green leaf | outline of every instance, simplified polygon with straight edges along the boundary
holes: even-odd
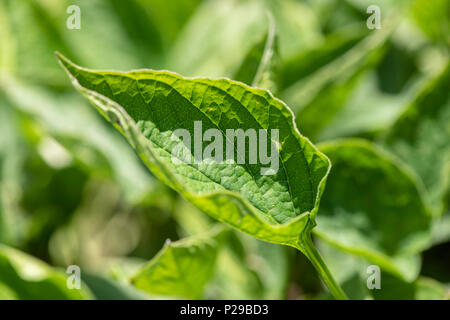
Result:
[[[84,285],[79,289],[69,289],[67,286],[67,276],[62,272],[53,269],[41,261],[15,249],[0,244],[0,291],[3,292],[4,287],[8,288],[6,297],[21,299],[92,299],[91,293]]]
[[[444,197],[449,191],[450,169],[450,64],[448,61],[442,72],[421,90],[414,101],[397,120],[387,135],[384,145],[412,168],[420,176],[427,191],[426,196],[427,202],[432,206],[434,214],[438,216],[442,214],[445,208]]]
[[[328,159],[297,131],[291,111],[281,101],[274,98],[268,91],[249,87],[227,79],[185,78],[172,73],[147,70],[126,73],[90,71],[75,65],[58,54],[62,66],[66,69],[74,84],[125,136],[154,174],[199,208],[213,217],[257,238],[271,242],[290,245],[298,248],[300,234],[308,228],[312,228],[330,165]],[[261,175],[261,165],[221,164],[214,162],[206,166],[195,164],[188,165],[183,162],[176,164],[171,160],[171,153],[176,144],[170,138],[174,130],[180,128],[187,129],[193,137],[193,121],[203,121],[203,128],[218,128],[223,132],[230,128],[279,130],[279,150],[280,170],[274,175]]]
[[[335,85],[345,85],[346,81],[353,78],[364,69],[372,65],[376,62],[383,53],[384,49],[384,45],[389,38],[397,23],[395,19],[380,30],[366,37],[344,53],[329,63],[321,67],[316,71],[308,76],[300,79],[288,87],[282,94],[285,99],[292,107],[295,113],[302,111],[308,107],[321,92],[327,92],[328,87]]]
[[[367,285],[368,280],[371,281],[369,277],[374,274],[368,267],[373,264],[360,256],[354,255],[338,249],[319,239],[316,239],[317,245],[324,256],[327,264],[336,276],[337,280],[349,295],[351,299],[400,300],[441,300],[448,299],[449,288],[433,279],[422,276],[419,276],[414,282],[407,282],[384,271],[380,265],[380,276],[379,280],[380,288],[369,289]]]
[[[277,91],[278,83],[278,67],[279,63],[278,40],[276,33],[273,17],[268,13],[269,21],[269,29],[265,36],[249,50],[241,65],[233,77],[234,80],[237,80],[253,86],[269,89],[274,95]]]
[[[415,254],[429,246],[430,236],[431,214],[423,202],[421,193],[416,180],[407,168],[392,156],[386,152],[363,140],[350,139],[320,144],[320,150],[329,156],[333,164],[333,170],[328,178],[327,189],[323,196],[316,234],[337,247],[361,256],[379,265],[382,269],[406,280],[413,280],[417,275],[420,264]]]
[[[310,64],[306,61],[302,64],[292,62],[292,68],[298,70],[299,78],[281,92],[281,96],[292,108],[297,118],[298,124],[307,136],[314,142],[324,138],[320,134],[333,124],[341,113],[347,109],[347,101],[351,101],[352,94],[360,84],[368,70],[374,67],[384,55],[386,50],[386,42],[389,38],[397,21],[394,19],[382,29],[371,34],[358,41],[358,34],[355,39],[351,39],[330,48],[326,45],[320,50],[315,50],[305,55],[305,59],[314,54]],[[284,83],[290,83],[293,76],[288,73],[284,72],[285,79]],[[347,51],[343,49],[353,44]],[[335,54],[342,53],[337,56]]]
[[[198,299],[202,297],[204,287],[213,275],[218,250],[224,230],[222,227],[217,227],[210,231],[210,232],[187,238],[174,242],[168,241],[160,252],[147,264],[142,267],[131,279],[132,284],[137,288],[152,294],[182,298],[193,299]]]

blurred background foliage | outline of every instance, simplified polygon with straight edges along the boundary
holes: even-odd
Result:
[[[151,176],[123,138],[96,113],[73,88],[53,55],[58,50],[80,65],[92,68],[125,70],[142,68],[167,69],[188,76],[201,76],[241,78],[243,61],[251,61],[268,36],[269,11],[276,31],[276,52],[269,89],[290,106],[296,115],[299,131],[316,143],[338,138],[357,137],[382,145],[404,113],[448,66],[450,39],[450,0],[371,1],[367,0],[126,0],[0,0],[0,244],[0,298],[77,298],[122,299],[151,297],[129,285],[128,276],[157,253],[168,239],[175,240],[209,231],[213,222]],[[434,180],[442,180],[437,201],[432,204],[435,220],[430,234],[433,240],[415,261],[413,276],[406,280],[391,273],[382,273],[382,290],[368,290],[366,268],[374,261],[348,252],[321,239],[315,239],[325,259],[350,297],[364,299],[442,299],[447,297],[450,280],[450,214],[445,214],[449,205],[450,121],[448,117],[438,119],[440,143],[428,152],[434,155],[413,167],[421,177],[420,166],[439,160],[443,169]],[[212,299],[306,299],[329,298],[309,262],[293,249],[262,242],[231,231],[218,250],[214,273],[201,297]],[[81,266],[84,292],[66,291],[64,269],[72,263]],[[81,7],[81,30],[71,30],[66,27],[67,7],[73,3]],[[381,7],[382,29],[368,30],[366,8],[372,4]],[[449,110],[449,80],[445,76],[435,100]]]

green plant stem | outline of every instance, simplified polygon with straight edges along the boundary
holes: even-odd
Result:
[[[337,300],[347,300],[349,299],[337,282],[335,280],[316,248],[311,239],[310,232],[303,232],[305,233],[301,236],[300,247],[298,248],[311,262],[321,278],[332,294]]]

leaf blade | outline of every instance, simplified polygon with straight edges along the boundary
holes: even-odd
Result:
[[[137,288],[152,294],[191,299],[197,299],[201,298],[204,287],[213,275],[217,252],[220,245],[224,230],[222,227],[216,228],[207,233],[187,238],[174,242],[166,242],[162,250],[148,263],[139,270],[131,279],[131,283]]]
[[[321,209],[321,214],[318,219],[318,227],[314,232],[328,242],[341,249],[366,258],[378,264],[390,272],[409,281],[416,277],[420,266],[416,254],[429,246],[432,217],[422,198],[421,190],[411,172],[393,156],[364,140],[358,139],[346,139],[321,144],[320,148],[332,159],[335,169],[329,177],[327,192],[324,196]],[[359,190],[365,190],[365,197],[357,196]]]
[[[27,299],[91,299],[92,295],[86,286],[83,283],[80,290],[72,290],[67,287],[66,280],[64,273],[53,269],[43,262],[37,259],[15,249],[0,244],[0,284],[11,289],[11,293],[8,293],[9,298]]]
[[[76,66],[58,53],[58,59],[71,78],[74,85],[124,134],[153,173],[204,211],[216,218],[240,230],[264,240],[296,246],[299,233],[305,229],[308,220],[314,220],[330,165],[328,159],[297,131],[291,110],[265,90],[248,87],[243,84],[225,79],[187,78],[165,71],[142,70],[126,73],[93,71]],[[177,168],[168,159],[171,152],[170,147],[160,148],[164,143],[168,143],[168,136],[179,127],[186,128],[193,133],[192,123],[184,121],[202,120],[211,128],[218,128],[223,132],[227,127],[246,129],[255,128],[267,130],[275,128],[280,130],[281,145],[279,152],[282,170],[272,177],[254,174],[261,166],[233,166],[230,173],[226,167],[219,167],[223,174],[230,174],[238,182],[233,184],[233,180],[217,183],[208,176],[208,169],[185,167]],[[262,190],[276,190],[271,193],[263,200]],[[231,211],[224,212],[224,205]],[[289,179],[296,182],[289,184]],[[137,96],[138,101],[131,100]]]
[[[428,83],[424,87],[417,95],[414,100],[399,117],[390,129],[385,138],[383,145],[399,157],[415,171],[424,183],[426,191],[426,198],[437,217],[444,213],[445,205],[445,196],[450,190],[450,149],[449,145],[450,133],[449,123],[450,115],[450,63],[447,63],[442,71]]]

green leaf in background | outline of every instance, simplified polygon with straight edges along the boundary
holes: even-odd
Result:
[[[392,21],[382,29],[373,33],[357,43],[343,54],[324,66],[321,66],[318,70],[304,78],[300,78],[299,80],[288,87],[282,94],[285,99],[292,107],[295,113],[301,111],[305,108],[326,88],[335,82],[342,83],[351,78],[361,70],[370,66],[382,55],[385,42],[388,40],[397,22],[396,20]]]
[[[297,57],[286,62],[283,67],[282,88],[281,96],[295,109],[299,128],[314,142],[352,136],[374,136],[388,129],[402,111],[404,105],[411,101],[420,84],[429,76],[431,69],[440,69],[439,60],[445,60],[445,52],[441,54],[438,50],[427,48],[426,42],[414,26],[405,23],[397,17],[392,17],[388,11],[383,12],[382,29],[362,32],[360,27],[356,26],[328,35],[323,46],[304,52]],[[361,40],[362,35],[367,35]]]
[[[350,139],[319,144],[320,150],[329,156],[333,164],[333,169],[329,175],[326,191],[323,196],[320,215],[317,216],[318,224],[315,233],[330,243],[342,249],[364,257],[378,265],[384,270],[409,281],[414,280],[419,271],[420,263],[415,255],[428,246],[430,241],[431,214],[422,200],[422,194],[413,177],[408,170],[389,154],[380,150],[370,143],[363,140]]]
[[[273,94],[277,94],[279,78],[278,73],[279,61],[278,40],[274,23],[273,18],[270,14],[268,14],[269,22],[269,29],[265,36],[250,49],[233,78],[234,79],[245,83],[249,85],[269,89]]]
[[[412,282],[407,282],[384,271],[382,266],[379,281],[380,289],[373,288],[369,289],[367,285],[367,281],[371,282],[369,278],[374,272],[367,268],[374,264],[360,256],[342,251],[322,240],[316,238],[317,247],[323,255],[327,264],[345,291],[349,293],[351,299],[400,300],[408,300],[412,299],[419,300],[440,300],[449,299],[450,287],[428,277],[420,276]]]
[[[445,209],[444,198],[449,191],[450,170],[450,65],[447,61],[447,64],[441,73],[427,84],[424,89],[420,91],[417,97],[398,119],[388,133],[384,145],[412,168],[421,178],[425,186],[427,203],[431,205],[436,216],[440,216]]]
[[[137,288],[151,294],[174,297],[192,299],[198,299],[202,297],[204,287],[213,275],[218,249],[222,241],[225,230],[220,225],[209,232],[187,238],[174,242],[168,241],[160,252],[148,263],[141,268],[131,279],[131,283]]]
[[[329,62],[326,54],[328,50],[325,44],[323,59],[315,58],[310,66],[308,63],[292,65],[299,71],[299,79],[281,92],[281,97],[292,107],[297,119],[298,124],[308,137],[316,141],[321,132],[325,130],[346,107],[346,103],[363,77],[366,71],[374,67],[384,54],[386,50],[386,42],[389,38],[396,23],[394,19],[390,24],[359,41],[346,51]],[[350,38],[348,45],[344,42],[343,46],[347,46],[355,41]],[[337,53],[341,50],[339,46],[333,50]],[[310,70],[313,66],[317,70]],[[316,49],[309,54],[313,55]]]
[[[378,86],[378,79],[374,70],[367,70],[353,80],[349,81],[350,86],[338,87],[337,90],[330,89],[331,95],[322,94],[323,98],[319,103],[323,105],[329,102],[332,104],[343,104],[326,125],[315,135],[316,141],[325,141],[344,137],[359,136],[363,135],[368,136],[376,135],[387,130],[395,121],[398,116],[402,111],[405,104],[412,100],[421,81],[417,80],[410,84],[401,93],[394,95],[383,92]],[[343,87],[343,92],[338,91]],[[346,88],[352,89],[346,92]],[[338,97],[337,101],[332,98]],[[337,92],[337,96],[332,94]]]
[[[0,292],[6,293],[6,298],[19,299],[89,299],[93,298],[89,290],[82,284],[81,289],[69,289],[67,286],[67,276],[61,271],[54,270],[43,262],[17,250],[0,244]]]

